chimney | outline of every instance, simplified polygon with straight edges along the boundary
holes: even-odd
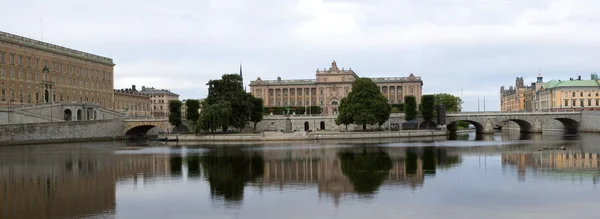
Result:
[[[134,85],[132,85],[132,90],[135,91],[136,91],[136,86]]]

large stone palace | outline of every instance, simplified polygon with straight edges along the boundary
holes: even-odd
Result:
[[[275,80],[262,80],[260,77],[255,80],[250,82],[250,91],[252,95],[263,99],[265,107],[290,106],[302,107],[311,106],[320,106],[324,115],[336,114],[342,98],[346,97],[351,90],[352,82],[359,77],[351,68],[347,69],[339,69],[335,61],[333,61],[329,69],[316,70],[315,79],[283,80],[279,77]],[[411,95],[416,97],[418,103],[420,103],[423,82],[420,77],[415,76],[411,73],[408,77],[393,77],[371,78],[378,86],[380,90],[388,99],[390,103],[403,103],[404,96]]]

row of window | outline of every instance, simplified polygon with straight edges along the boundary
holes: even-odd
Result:
[[[590,99],[586,100],[588,101],[582,100],[578,100],[580,101],[574,100],[564,100],[564,106],[569,106],[569,103],[570,101],[572,105],[570,106],[585,106],[586,101],[587,102],[587,106],[592,106],[592,100]],[[597,98],[595,101],[595,106],[599,106],[600,102],[599,98],[598,100]],[[579,105],[576,104],[579,103]]]
[[[116,109],[128,110],[137,111],[146,111],[151,108],[150,107],[149,104],[137,103],[130,103],[129,101],[121,100],[117,100],[115,106]]]
[[[292,106],[296,106],[296,102],[293,100],[290,101],[291,104],[288,105],[288,100],[283,100],[283,106]],[[389,99],[388,102],[391,103],[401,103],[401,100],[399,99],[395,100],[393,99]],[[275,101],[271,99],[270,101],[269,99],[269,106],[275,106],[274,103]],[[282,102],[281,100],[277,100],[276,105],[277,106],[282,106],[281,104]],[[320,99],[319,104],[322,106],[324,106],[324,101]],[[309,102],[311,101],[305,101],[305,106],[309,105]],[[316,104],[316,100],[312,100],[312,104],[314,105]],[[302,105],[302,101],[298,101],[299,105]]]
[[[59,75],[57,78],[55,75],[42,74],[43,81],[50,81],[58,84],[75,86],[86,87],[90,87],[94,89],[109,89],[110,83],[96,81],[92,81],[85,79],[80,79],[78,80],[74,78],[64,78]],[[17,73],[12,67],[7,74],[6,69],[0,66],[0,78],[5,77],[18,79],[32,81],[30,80],[40,81],[40,73],[37,71],[34,75],[30,70],[25,73],[20,68]]]
[[[52,102],[57,101],[64,101],[71,102],[69,101],[89,102],[101,105],[107,101],[105,101],[99,98],[91,97],[85,97],[81,94],[78,95],[74,94],[71,96],[67,94],[63,95],[64,94],[50,94],[48,93],[42,94],[38,92],[33,93],[32,91],[24,91],[20,89],[18,90],[12,89],[8,90],[2,89],[0,92],[0,101],[2,102],[37,104]]]
[[[82,78],[83,76],[95,78],[99,78],[107,80],[111,80],[111,72],[101,71],[77,66],[54,62],[50,66],[48,60],[44,60],[44,65],[42,66],[39,65],[40,58],[24,57],[26,56],[10,53],[6,59],[7,53],[0,51],[0,62],[5,63],[8,61],[9,64],[24,66],[29,67],[41,68],[45,66],[49,68],[50,71],[59,72],[69,73],[74,74],[78,73]]]
[[[588,91],[586,92],[588,97],[591,97],[593,92],[592,91]],[[583,97],[584,96],[584,92],[582,91],[579,92],[579,97]],[[599,95],[598,91],[595,91],[595,96],[598,97],[599,97]],[[572,97],[576,97],[576,92],[572,92]],[[566,97],[568,95],[566,91],[565,94]]]

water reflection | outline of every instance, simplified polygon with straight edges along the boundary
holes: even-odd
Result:
[[[271,144],[218,147],[202,145],[171,148],[163,147],[132,148],[123,146],[122,142],[11,147],[0,147],[0,218],[88,218],[92,217],[111,218],[160,218],[182,212],[189,212],[191,216],[172,216],[178,218],[194,218],[201,215],[211,218],[222,217],[224,213],[217,207],[205,203],[225,203],[226,207],[233,206],[241,218],[264,217],[268,209],[279,218],[289,214],[310,214],[306,217],[329,217],[318,214],[335,207],[346,218],[363,218],[370,215],[351,214],[349,209],[374,207],[391,214],[388,205],[427,207],[431,202],[443,206],[476,206],[488,204],[514,209],[514,203],[525,198],[533,205],[558,198],[554,191],[566,191],[559,197],[569,201],[582,199],[581,194],[595,194],[587,184],[596,184],[600,175],[600,135],[582,135],[576,140],[562,140],[562,136],[532,135],[526,140],[511,134],[497,133],[493,138],[505,139],[501,141],[445,141],[374,143],[299,143],[295,146]],[[486,165],[478,165],[478,157],[484,157]],[[578,215],[574,208],[568,208],[567,212]],[[572,181],[579,182],[575,188],[569,186]],[[277,210],[267,206],[281,206]],[[594,203],[591,198],[584,201]],[[411,209],[400,209],[407,212]]]
[[[587,178],[592,180],[595,185],[600,175],[600,154],[596,153],[583,152],[578,151],[552,152],[544,151],[546,152],[502,154],[502,167],[504,168],[516,170],[520,181],[525,181],[527,172],[530,172],[534,174],[545,173],[555,174],[555,176],[576,176],[581,178],[579,179]]]
[[[209,181],[211,198],[218,200],[222,200],[236,204],[242,201],[244,190],[246,183],[254,181],[263,175],[264,171],[264,160],[259,154],[255,153],[238,150],[214,150],[204,154],[200,157],[200,161],[208,183]]]

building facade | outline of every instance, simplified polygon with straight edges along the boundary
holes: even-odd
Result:
[[[553,80],[543,83],[535,94],[533,102],[534,110],[539,111],[550,111],[573,110],[600,110],[600,82],[596,73],[591,75],[589,80],[582,80],[580,75],[577,79],[571,79],[566,81],[558,80]]]
[[[112,59],[59,46],[19,36],[0,31],[0,107],[10,107],[10,105],[31,105],[58,102],[97,104],[103,108],[110,108],[113,102],[114,64]]]
[[[503,86],[500,89],[501,112],[514,112],[529,111],[533,111],[533,99],[535,95],[537,85],[542,83],[543,77],[538,73],[537,82],[531,83],[531,86],[525,86],[523,77],[516,77],[515,87],[511,86],[507,89]]]
[[[149,94],[142,93],[136,89],[136,85],[132,85],[132,88],[120,89],[114,89],[114,102],[113,106],[115,111],[119,112],[131,117],[149,117],[152,115],[150,111],[151,106],[151,99]]]
[[[322,109],[322,114],[328,115],[333,114],[337,114],[339,105],[342,98],[346,97],[351,90],[352,82],[359,77],[351,68],[347,69],[339,69],[335,61],[333,61],[329,69],[317,70],[315,75],[315,79],[283,80],[279,77],[275,80],[262,80],[260,77],[256,80],[250,82],[250,93],[254,96],[263,99],[265,107],[274,106],[293,106],[297,107],[320,106]],[[389,103],[402,103],[405,96],[411,95],[416,97],[418,104],[421,99],[423,82],[420,77],[416,77],[412,73],[407,77],[397,77],[371,78],[378,86],[380,90],[388,99]]]
[[[165,89],[156,89],[153,87],[148,87],[142,86],[142,90],[140,92],[144,94],[149,94],[151,103],[150,107],[151,114],[156,118],[167,118],[169,115],[169,101],[174,100],[179,100],[179,95],[174,93],[169,90]]]

